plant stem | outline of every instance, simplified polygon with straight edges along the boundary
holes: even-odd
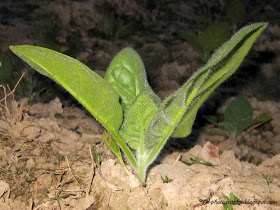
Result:
[[[110,134],[114,137],[121,149],[125,154],[134,170],[137,171],[137,163],[135,158],[131,151],[127,145],[122,139],[119,133],[115,131]]]
[[[147,166],[145,162],[145,158],[143,155],[139,157],[138,163],[137,174],[138,178],[139,178],[143,185],[145,185],[146,178],[146,174]]]

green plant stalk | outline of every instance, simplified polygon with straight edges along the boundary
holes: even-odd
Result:
[[[127,144],[122,140],[122,138],[119,133],[115,132],[110,133],[117,142],[120,147],[125,154],[129,161],[132,167],[135,171],[138,177],[142,183],[145,183],[146,175],[146,173],[148,166],[146,159],[147,156],[144,144],[142,144],[139,150],[139,155],[137,155],[138,159],[138,162],[135,158]]]
[[[147,164],[145,160],[145,156],[143,155],[139,157],[138,166],[136,170],[137,175],[141,182],[145,185],[145,184],[147,169],[149,165],[150,164]]]
[[[136,160],[134,156],[128,146],[122,139],[119,133],[114,131],[110,133],[114,137],[121,149],[125,154],[134,170],[136,170],[137,172],[138,165]]]
[[[138,177],[141,181],[142,183],[146,183],[145,182],[147,167],[146,160],[147,152],[144,143],[144,135],[141,135],[140,139],[141,139],[140,145],[138,151],[137,149],[138,165],[136,172],[137,170]],[[144,132],[143,127],[141,127],[141,134],[145,133]]]

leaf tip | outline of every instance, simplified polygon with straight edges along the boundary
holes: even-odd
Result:
[[[16,48],[16,46],[10,45],[9,48],[12,52],[14,52]]]
[[[270,24],[267,22],[260,22],[258,23],[253,24],[251,25],[259,26],[259,28],[264,28],[262,29],[268,28],[266,27]]]
[[[17,54],[21,52],[20,51],[24,48],[21,47],[25,45],[10,45],[9,48],[13,53],[19,55]]]

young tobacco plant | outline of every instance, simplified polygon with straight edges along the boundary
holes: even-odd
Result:
[[[223,124],[220,125],[218,122],[218,118],[215,116],[207,116],[206,119],[211,123],[222,130],[226,134],[230,137],[235,139],[236,138],[244,131],[252,126],[260,125],[267,122],[271,120],[272,118],[269,113],[265,113],[257,116],[258,117],[253,118],[253,109],[250,103],[244,97],[240,96],[239,96],[226,107],[224,114],[224,120]]]
[[[179,89],[162,102],[156,94],[151,89],[147,81],[143,63],[137,52],[130,48],[125,48],[115,56],[108,69],[104,79],[86,66],[78,61],[63,54],[42,47],[23,45],[9,47],[17,55],[40,73],[52,79],[61,85],[77,99],[104,127],[109,133],[105,132],[104,139],[106,144],[118,158],[124,167],[120,150],[121,149],[126,156],[142,183],[145,184],[147,170],[159,154],[169,137],[185,137],[189,135],[198,109],[213,91],[219,85],[234,73],[248,52],[255,40],[263,30],[267,27],[267,23],[256,23],[243,28],[238,32],[227,42],[216,51],[205,66],[201,68]]]

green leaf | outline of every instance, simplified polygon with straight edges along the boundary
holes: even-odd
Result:
[[[238,205],[239,203],[238,204],[239,199],[238,197],[234,195],[235,194],[231,192],[229,197],[225,195],[224,196],[228,202],[230,203],[226,204],[227,203],[223,204],[224,209],[227,210],[233,210],[233,206],[231,205]]]
[[[94,161],[97,165],[99,168],[100,166],[102,161],[100,152],[98,150],[96,146],[96,144],[95,142],[92,146],[93,153],[93,157]]]
[[[76,116],[74,115],[70,115],[66,117],[67,119],[72,120],[76,119]]]
[[[190,161],[182,161],[183,163],[189,166],[193,165],[194,164],[201,164],[207,166],[214,167],[215,165],[209,162],[203,162],[197,159],[191,158],[190,157]]]
[[[189,113],[188,117],[184,117],[178,124],[173,132],[171,137],[176,138],[184,137],[188,136],[191,132],[191,129],[196,116],[196,112],[191,112],[193,113]]]
[[[231,137],[235,138],[241,133],[245,130],[257,124],[259,124],[260,125],[269,121],[273,119],[272,118],[270,114],[266,113],[265,113],[263,114],[262,114],[253,119],[252,119],[249,121],[241,122],[238,127],[237,125],[238,130],[237,130],[238,132],[233,136]]]
[[[238,123],[244,121],[251,121],[253,117],[253,109],[248,101],[243,97],[237,97],[236,99],[229,104],[225,110],[224,115],[224,120],[230,123]]]
[[[232,123],[225,121],[221,126],[220,128],[230,137],[235,138],[243,131],[244,123],[245,122],[239,122],[243,124],[242,126],[235,123]]]
[[[248,101],[243,97],[237,97],[233,102],[229,104],[225,111],[224,115],[225,121],[221,127],[221,128],[229,134],[233,138],[235,138],[241,133],[248,128],[256,124],[261,123],[261,124],[267,122],[272,119],[270,115],[268,114],[264,114],[260,115],[254,119],[253,118],[253,109]]]
[[[124,163],[120,149],[115,139],[113,139],[110,135],[110,134],[105,131],[103,134],[103,139],[106,145],[114,154],[117,158],[119,162],[126,172],[128,175],[129,173],[129,172],[125,165],[125,163]]]
[[[253,109],[250,104],[245,98],[240,96],[241,97],[238,97],[227,106],[224,113],[224,119],[225,121],[221,127],[221,128],[229,134],[232,138],[236,138],[239,134],[251,125],[253,117]]]
[[[66,119],[64,115],[60,113],[55,113],[54,116],[56,119],[61,119],[65,120]]]
[[[226,22],[222,22],[218,23],[214,23],[209,25],[199,38],[199,44],[201,47],[203,54],[203,59],[206,59],[206,62],[209,58],[211,53],[220,46],[229,38],[230,38],[231,30],[230,25]]]
[[[265,29],[268,23],[257,23],[252,25],[244,27],[232,37],[232,38],[216,51],[206,65],[197,72],[188,82],[192,79],[197,75],[197,77],[203,77],[208,78],[202,83],[206,83],[202,86],[204,87],[203,91],[208,87],[212,85],[218,86],[220,84],[234,73],[248,52],[255,39],[257,38],[261,31]],[[183,118],[178,126],[172,135],[172,137],[185,137],[190,134],[192,125],[196,115],[196,111],[191,112],[188,116]],[[212,92],[211,90],[207,96],[207,92],[204,99],[207,99],[208,95]],[[216,84],[214,84],[213,80],[217,80]]]
[[[107,70],[105,77],[105,81],[106,79],[118,93],[120,95],[122,107],[126,111],[136,98],[139,94],[145,91],[152,94],[154,99],[156,103],[160,103],[160,99],[155,95],[149,86],[146,78],[145,69],[144,65],[139,55],[136,51],[131,48],[125,48],[115,56]]]
[[[232,23],[236,24],[240,23],[244,21],[246,17],[246,12],[244,2],[244,0],[228,0],[227,13],[227,17]]]
[[[157,106],[149,94],[145,93],[139,95],[135,101],[130,107],[125,115],[125,119],[120,131],[122,135],[123,138],[132,149],[136,150],[138,149],[140,144],[144,144],[144,136],[149,125],[158,108]]]
[[[271,120],[272,120],[272,116],[268,113],[263,113],[265,114],[262,114],[258,116],[252,120],[252,123],[256,124],[261,123],[265,123]]]
[[[218,120],[218,118],[216,116],[212,115],[208,116],[206,116],[205,119],[214,125],[214,126],[219,127]]]
[[[119,95],[110,86],[105,80],[86,66],[78,61],[70,57],[52,50],[36,46],[21,45],[17,46],[10,46],[10,49],[23,60],[40,73],[52,79],[61,85],[77,99],[93,116],[97,118],[106,129],[110,131],[117,131],[122,123],[122,108],[119,102]]]
[[[182,38],[190,44],[193,49],[194,47],[194,51],[195,49],[199,54],[203,54],[203,50],[201,44],[199,42],[199,36],[195,33],[192,31],[184,31],[181,35]]]
[[[162,178],[163,183],[169,183],[173,181],[174,180],[170,179],[167,175],[165,177],[161,176],[161,180]]]
[[[243,28],[238,32],[227,42],[223,46],[217,50],[211,58],[206,65],[193,75],[184,86],[196,80],[200,77],[207,78],[200,87],[201,90],[197,93],[193,90],[194,97],[189,94],[188,98],[193,97],[189,100],[196,98],[195,101],[200,101],[199,103],[200,105],[193,106],[192,113],[187,113],[176,129],[172,135],[172,137],[185,137],[190,134],[191,127],[195,117],[197,111],[199,107],[203,102],[219,84],[220,84],[235,72],[245,56],[248,52],[255,39],[259,36],[260,32],[266,28],[267,23],[258,23]],[[197,100],[197,95],[201,99],[202,96],[203,100]]]
[[[147,148],[152,148],[152,149],[147,160],[148,163],[152,162],[155,157],[163,146],[176,127],[177,124],[181,121],[188,126],[185,130],[180,127],[179,126],[180,132],[174,134],[177,137],[183,137],[189,134],[193,122],[198,109],[201,105],[215,89],[220,84],[234,73],[248,52],[255,40],[263,30],[267,27],[267,23],[258,23],[243,28],[238,32],[227,42],[220,48],[216,51],[206,65],[197,72],[178,90],[164,101],[159,108],[152,121],[145,137],[145,144]]]
[[[13,68],[11,61],[11,60],[8,56],[2,55],[0,55],[0,78],[1,84],[5,84],[6,83],[10,80],[11,80],[12,76]]]

